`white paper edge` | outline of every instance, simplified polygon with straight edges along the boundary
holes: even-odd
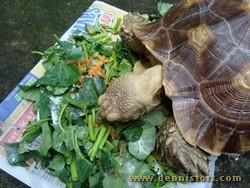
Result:
[[[33,188],[54,188],[63,188],[61,187],[56,185],[44,179],[43,179],[40,177],[33,174],[26,169],[22,167],[18,166],[11,166],[3,156],[0,156],[0,164],[1,164],[0,168],[12,176],[16,178],[24,183],[29,186]]]

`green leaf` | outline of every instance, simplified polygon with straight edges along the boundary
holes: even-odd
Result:
[[[51,69],[47,70],[43,76],[35,82],[35,84],[52,86],[65,87],[72,86],[70,85],[76,84],[80,75],[80,74],[76,65],[72,64],[67,65],[62,62],[57,62]]]
[[[61,171],[60,175],[58,175],[58,178],[63,182],[66,184],[68,184],[70,175],[69,171],[65,168]]]
[[[72,181],[72,188],[81,188],[82,186],[82,182],[80,181]]]
[[[85,182],[88,178],[90,176],[94,173],[95,169],[95,167],[91,162],[86,159],[82,159],[79,157],[76,158],[77,171],[79,176],[79,180],[82,182]]]
[[[64,142],[61,137],[61,133],[57,132],[59,131],[54,131],[53,134],[53,144],[52,148],[56,151],[66,156],[68,156],[70,152],[71,151],[68,151],[64,143]]]
[[[129,152],[135,157],[140,160],[143,160],[153,151],[155,147],[156,133],[156,129],[150,125],[145,125],[141,128],[143,128],[143,131],[140,139],[135,142],[129,142],[128,147],[129,145]]]
[[[164,120],[164,111],[162,110],[154,110],[146,114],[144,114],[141,118],[140,116],[140,120],[146,123],[148,123],[152,125],[153,126],[161,126],[163,124]]]
[[[84,89],[83,90],[86,96],[89,96],[87,97],[91,98],[91,95],[92,94],[93,95],[92,97],[97,100],[99,96],[105,92],[106,90],[106,85],[105,81],[102,77],[98,76],[93,76],[95,77],[90,78],[92,77],[85,77],[83,80]],[[92,92],[88,95],[87,94],[88,92]]]
[[[49,149],[53,146],[52,133],[52,132],[48,124],[48,122],[46,122],[41,125],[42,129],[42,140],[40,145],[38,149],[38,150],[41,154],[42,156],[46,156],[48,152]]]
[[[25,153],[36,150],[36,146],[35,148],[32,144],[25,142],[19,142],[19,147],[17,152],[20,154]]]
[[[19,166],[28,166],[28,165],[25,161],[31,157],[32,156],[29,152],[20,154],[18,152],[19,147],[19,143],[4,143],[4,145],[7,157],[7,160],[10,165]]]
[[[49,107],[51,111],[51,114],[52,122],[54,125],[58,125],[59,121],[59,118],[61,110],[64,104],[63,100],[61,96],[50,96],[49,99]]]
[[[109,171],[109,173],[110,173],[114,172],[114,168],[117,164],[115,159],[112,155],[111,153],[104,151],[106,150],[101,150],[101,155],[100,159],[102,170],[105,172]]]
[[[157,4],[158,10],[158,11],[161,15],[162,16],[174,5],[169,3],[163,3],[162,1]]]
[[[128,186],[128,184],[118,177],[112,177],[108,176],[104,178],[103,183],[103,188],[110,188],[115,186],[116,187],[123,188],[127,188]]]
[[[124,151],[121,157],[117,157],[117,159],[116,159],[119,165],[120,166],[116,166],[116,169],[120,178],[124,181],[127,182],[129,182],[130,187],[134,187],[133,184],[134,186],[133,182],[130,181],[129,177],[132,175],[139,175],[143,176],[152,175],[152,172],[150,168],[150,165],[142,161],[140,161],[131,155],[129,152],[125,151]],[[139,182],[134,182],[137,183]]]
[[[37,100],[35,104],[34,111],[38,114],[39,112],[39,117],[40,119],[44,119],[51,116],[51,112],[50,108],[48,108],[50,101],[49,97],[43,92],[41,92],[40,95],[40,97],[38,101]]]
[[[55,176],[59,176],[62,172],[65,166],[65,156],[64,156],[60,154],[56,154],[53,158],[48,167],[48,169],[52,170]]]
[[[95,188],[99,187],[102,187],[100,180],[100,172],[99,172],[95,174],[94,175],[89,177],[89,187],[97,187]]]
[[[137,141],[141,137],[143,130],[141,127],[142,126],[130,125],[123,133],[125,137],[126,137],[128,141],[133,142]]]
[[[84,58],[83,56],[83,52],[81,47],[70,47],[66,49],[65,50],[64,56],[65,60],[71,61],[70,60],[72,61],[75,60],[79,60]]]
[[[74,127],[66,127],[66,131],[63,131],[61,135],[61,139],[62,139],[66,146],[66,148],[69,152],[70,151],[73,149],[74,149],[73,140],[74,139],[73,136],[75,135],[72,135],[72,130],[70,130],[76,128]]]
[[[32,101],[38,101],[40,98],[40,89],[35,87],[31,87],[31,88],[27,90],[23,90],[21,86],[20,85],[20,90],[18,92],[18,96],[19,94],[22,98]]]
[[[69,88],[70,87],[66,87],[54,86],[55,87],[51,86],[47,86],[46,89],[53,95],[61,95],[65,93]]]
[[[97,106],[97,101],[100,95],[104,93],[106,89],[106,86],[105,81],[102,77],[98,76],[93,76],[95,77],[85,77],[83,80],[83,84],[84,88],[82,89],[80,89],[78,93],[69,93],[68,95],[64,96],[64,101],[71,104],[76,106],[84,110],[88,107],[91,106]]]
[[[34,140],[40,135],[42,131],[41,130],[38,126],[34,126],[33,128],[29,130],[25,129],[25,130],[22,136],[22,140],[20,141],[30,143]]]
[[[43,59],[42,57],[43,61],[42,64],[46,71],[52,68],[53,68],[53,66],[57,63],[61,61],[61,57],[64,52],[62,48],[55,47],[57,46],[55,45],[51,47],[46,50],[43,54]]]

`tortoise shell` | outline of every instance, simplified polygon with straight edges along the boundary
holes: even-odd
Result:
[[[146,46],[149,51],[163,64],[163,84],[166,94],[173,102],[173,109],[175,120],[182,135],[189,144],[196,145],[211,154],[218,155],[222,153],[242,153],[250,151],[250,3],[246,0],[184,0],[170,9],[161,20],[153,23],[133,26],[133,32]]]

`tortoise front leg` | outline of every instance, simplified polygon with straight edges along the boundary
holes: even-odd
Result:
[[[161,154],[164,158],[168,165],[177,170],[194,176],[199,175],[208,175],[208,169],[209,157],[210,155],[202,150],[196,146],[193,146],[187,143],[182,136],[179,131],[173,116],[169,116],[166,121],[165,125],[161,127],[158,133],[157,142],[157,147]]]

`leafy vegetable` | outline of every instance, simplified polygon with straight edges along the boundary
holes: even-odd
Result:
[[[157,20],[163,16],[173,5],[174,4],[166,3],[161,1],[157,3],[157,8],[158,12],[154,14],[142,14],[140,15],[146,19],[146,20],[151,21],[152,21],[152,22]]]
[[[68,65],[62,62],[58,62],[50,69],[45,72],[44,76],[43,76],[34,84],[51,86],[60,87],[65,87],[70,86],[77,83],[79,77],[80,75],[77,66],[75,65],[70,64]]]
[[[138,140],[134,142],[129,142],[128,145],[129,152],[138,159],[141,160],[143,160],[154,150],[156,137],[156,128],[149,124],[148,126],[147,124],[142,126],[143,130],[142,134],[139,140]]]
[[[161,16],[163,16],[173,5],[169,3],[163,3],[161,0],[157,5],[158,11]]]
[[[9,164],[13,165],[24,166],[28,166],[28,165],[25,161],[31,157],[32,156],[29,152],[23,153],[18,153],[19,145],[18,143],[5,143],[5,148],[7,156],[7,161],[8,159]]]

